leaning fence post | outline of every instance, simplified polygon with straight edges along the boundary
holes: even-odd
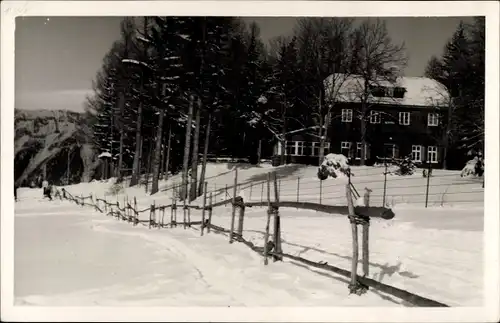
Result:
[[[235,217],[236,206],[235,203],[237,191],[237,174],[238,176],[237,167],[235,170],[234,184],[233,188],[232,207],[231,225],[230,230],[230,238],[229,242],[231,243],[233,242],[233,238]]]
[[[251,200],[253,187],[253,182],[251,182],[250,185],[249,202]]]
[[[267,213],[266,224],[264,240],[264,250],[263,248],[264,264],[267,265],[268,263],[268,251],[269,242],[268,244],[269,234],[270,218],[273,211],[271,204],[270,197],[270,173],[268,173],[267,180],[267,196],[268,208]]]
[[[202,218],[201,226],[200,231],[200,235],[203,236],[205,224],[205,215],[206,209],[207,191],[207,186],[208,184],[205,180],[204,186],[203,199]]]
[[[117,209],[117,219],[120,220],[120,216],[121,212],[120,214],[120,208],[118,200],[116,203]]]
[[[208,220],[207,233],[211,232],[210,231],[211,225],[212,214],[213,202],[213,192],[210,192],[210,196],[209,203],[210,203],[209,210]]]
[[[351,268],[351,281],[348,288],[352,291],[356,289],[357,285],[357,272],[358,256],[359,258],[358,251],[358,236],[357,227],[353,202],[351,189],[349,183],[346,186],[346,194],[348,206],[348,216],[351,224],[352,236],[352,244],[353,252]]]
[[[84,201],[83,194],[81,194],[81,204],[82,208],[84,205]]]
[[[428,172],[427,176],[426,193],[425,206],[427,209],[428,205],[428,198],[429,192],[430,176],[432,164],[429,162]]]

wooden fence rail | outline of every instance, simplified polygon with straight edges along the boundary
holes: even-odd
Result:
[[[63,188],[55,191],[55,197],[72,201],[81,206],[87,205],[104,214],[115,217],[120,220],[131,222],[135,225],[141,224],[144,226],[161,228],[172,227],[182,225],[185,229],[194,225],[200,225],[202,236],[206,227],[208,233],[212,232],[228,235],[229,243],[238,242],[242,243],[264,257],[264,265],[268,265],[269,256],[276,262],[285,258],[351,278],[349,289],[352,293],[361,294],[370,287],[392,295],[417,306],[433,306],[448,307],[446,305],[388,285],[357,275],[358,249],[357,225],[362,225],[362,259],[364,276],[368,276],[368,241],[369,219],[375,217],[390,219],[394,217],[393,210],[383,207],[354,207],[352,199],[360,196],[350,182],[346,186],[348,206],[337,206],[295,201],[279,201],[279,180],[274,172],[274,201],[271,201],[271,172],[267,176],[267,201],[245,202],[241,196],[237,196],[237,170],[236,170],[232,196],[223,201],[213,202],[213,192],[207,192],[207,186],[205,182],[202,206],[188,204],[187,200],[183,200],[183,222],[177,222],[177,200],[172,195],[172,203],[165,205],[157,205],[153,202],[149,207],[141,210],[137,209],[137,201],[134,196],[133,206],[126,196],[121,207],[119,201],[110,202],[102,198],[95,198],[91,196],[74,196]],[[282,249],[280,208],[287,207],[314,210],[334,214],[346,215],[350,219],[353,230],[353,265],[351,271],[285,253]],[[244,214],[247,207],[267,207],[267,216],[264,240],[261,247],[243,238]],[[232,206],[230,229],[212,224],[212,212],[214,208],[228,204]],[[202,210],[202,221],[191,221],[191,209]],[[171,209],[170,222],[164,223],[165,209]],[[149,218],[140,220],[140,215],[149,211]],[[235,219],[237,212],[239,216],[237,228],[235,228]],[[271,234],[270,228],[271,216],[273,220],[273,229]],[[204,215],[208,210],[208,218]],[[264,194],[264,184],[261,189]],[[91,203],[84,202],[91,199]]]

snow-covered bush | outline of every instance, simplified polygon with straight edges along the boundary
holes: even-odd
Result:
[[[318,171],[317,175],[320,180],[324,180],[330,177],[336,178],[340,176],[348,176],[351,170],[348,164],[348,158],[341,154],[336,154],[330,153],[324,157],[322,164],[318,167]]]
[[[414,175],[413,174],[416,168],[416,166],[412,160],[411,161],[411,156],[408,156],[403,159],[397,162],[398,169],[393,173],[400,176]]]
[[[461,177],[478,176],[482,176],[484,172],[484,164],[481,157],[477,156],[467,162],[461,173]]]

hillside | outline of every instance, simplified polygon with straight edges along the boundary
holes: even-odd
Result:
[[[32,111],[15,109],[15,138],[14,142],[15,164],[14,174],[16,185],[27,186],[40,179],[45,171],[48,180],[56,184],[66,183],[67,177],[68,161],[69,159],[70,179],[71,183],[83,181],[87,183],[92,177],[98,164],[92,145],[89,141],[83,115],[79,113],[62,110],[36,110]]]

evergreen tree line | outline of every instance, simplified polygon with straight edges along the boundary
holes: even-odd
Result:
[[[445,128],[443,142],[446,148],[444,158],[445,162],[457,156],[472,155],[482,155],[484,151],[485,126],[484,115],[485,103],[484,99],[485,91],[485,17],[476,17],[472,23],[468,24],[461,22],[454,33],[445,46],[441,57],[432,56],[427,65],[425,75],[442,83],[451,95],[448,106],[448,118],[440,123]],[[449,156],[446,156],[446,151],[449,151]]]
[[[325,91],[325,78],[331,75],[359,74],[368,85],[383,77],[391,78],[406,62],[404,44],[394,44],[387,31],[384,21],[377,19],[366,19],[356,24],[350,18],[299,18],[290,37],[276,37],[267,47],[262,42],[258,26],[254,23],[247,25],[239,18],[224,17],[127,17],[121,22],[121,38],[111,46],[95,79],[93,93],[86,101],[88,119],[93,131],[92,138],[98,153],[108,152],[111,156],[115,176],[131,175],[130,185],[137,185],[141,173],[151,173],[153,178],[152,193],[158,191],[158,179],[168,172],[182,172],[184,190],[180,194],[194,198],[202,192],[207,154],[213,154],[244,158],[256,162],[265,149],[269,149],[269,143],[277,141],[284,145],[287,132],[298,129],[309,129],[323,146],[327,137],[328,124],[335,110],[335,91]],[[365,88],[359,95],[362,103],[356,114],[361,119],[362,141],[370,141],[363,136],[366,132],[369,88]],[[329,84],[333,90],[346,79],[332,77]],[[470,96],[475,91],[463,90],[462,95]],[[192,183],[191,192],[187,191],[188,182]],[[201,174],[197,172],[198,164],[202,165]]]

